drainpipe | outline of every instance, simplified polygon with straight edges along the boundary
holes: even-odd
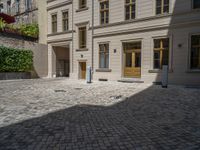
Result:
[[[93,39],[94,33],[94,0],[92,0],[92,76],[94,72],[94,37]]]
[[[72,63],[71,65],[72,69],[71,67],[72,74],[74,71],[73,62],[73,58],[74,54],[73,56],[74,46],[74,7],[73,0],[72,1],[72,47],[71,54],[72,52],[71,57],[72,55],[71,59],[71,63]]]

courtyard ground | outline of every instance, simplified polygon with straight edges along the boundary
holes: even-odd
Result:
[[[38,150],[52,149],[59,150],[63,149],[76,150],[124,150],[128,149],[133,150],[173,150],[177,149],[184,150],[200,150],[200,89],[177,86],[171,86],[167,89],[163,89],[159,86],[140,83],[99,82],[95,82],[91,84],[86,84],[85,81],[78,81],[66,79],[39,79],[36,80],[0,81],[0,149],[5,150],[23,149]]]

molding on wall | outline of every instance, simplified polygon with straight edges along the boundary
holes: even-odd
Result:
[[[72,1],[70,0],[70,1],[59,3],[52,6],[47,7],[47,11],[61,7],[65,6],[66,5],[72,4]]]
[[[47,0],[47,3],[49,3],[57,0]]]
[[[200,25],[200,21],[196,21],[192,22],[187,22],[175,24],[170,25],[170,24],[157,25],[156,27],[155,25],[153,26],[145,27],[133,29],[123,30],[108,32],[102,33],[98,33],[94,35],[94,38],[105,37],[111,36],[115,36],[119,35],[128,34],[142,32],[146,32],[150,31],[159,30],[173,28],[181,27],[185,27],[193,25]]]
[[[200,11],[200,10],[197,10],[193,11],[189,11],[178,13],[171,13],[158,15],[142,18],[140,18],[136,19],[138,18],[131,20],[125,20],[118,22],[112,23],[101,25],[94,26],[94,29],[98,29],[110,27],[116,26],[123,25],[140,22],[144,22],[146,21],[159,19],[164,18],[180,16],[191,14],[199,13]],[[89,29],[91,30],[91,26]]]
[[[68,34],[74,32],[71,30],[68,31],[60,32],[48,34],[47,37],[49,37],[59,35]]]
[[[55,43],[63,42],[72,41],[72,38],[62,38],[62,39],[48,40],[47,42],[48,44]]]

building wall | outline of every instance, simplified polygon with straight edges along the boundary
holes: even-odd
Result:
[[[141,71],[142,75],[140,80],[147,82],[160,81],[161,71],[157,71],[153,70],[153,39],[160,37],[170,37],[170,52],[169,65],[170,69],[169,78],[169,83],[182,84],[200,84],[200,71],[192,72],[189,68],[190,35],[196,33],[200,33],[200,23],[199,19],[200,15],[200,10],[192,10],[192,0],[184,1],[186,0],[170,0],[170,9],[169,14],[159,15],[155,15],[155,0],[136,0],[136,19],[129,21],[125,21],[125,14],[124,1],[109,0],[109,24],[105,25],[100,25],[99,0],[94,0],[94,9],[92,9],[92,1],[87,0],[87,9],[80,11],[78,8],[78,0],[63,6],[64,0],[48,0],[47,4],[48,18],[48,41],[50,41],[49,48],[49,54],[51,54],[51,46],[53,42],[57,43],[63,39],[70,40],[70,46],[72,53],[70,59],[72,65],[71,74],[71,78],[78,78],[78,73],[79,69],[78,64],[79,61],[86,61],[88,65],[93,66],[93,78],[96,80],[102,78],[110,80],[118,80],[123,78],[123,52],[122,43],[125,41],[142,41],[142,64]],[[64,7],[69,9],[70,15],[70,28],[68,33],[62,33],[61,28],[62,24],[61,19],[58,14],[58,34],[51,34],[51,14],[57,12],[59,15]],[[112,72],[97,72],[96,69],[99,69],[99,43],[103,42],[109,42],[110,61],[109,68]],[[78,51],[78,27],[82,25],[87,25],[87,51]],[[92,25],[93,16],[94,14],[94,28]],[[180,47],[177,45],[183,45]],[[94,54],[92,55],[92,49]]]
[[[0,45],[2,45],[8,47],[23,49],[31,50],[32,51],[34,56],[33,59],[34,70],[32,72],[32,76],[33,78],[38,77],[42,78],[43,77],[47,77],[48,73],[48,53],[47,46],[43,44],[39,44],[34,42],[25,40],[20,38],[0,34]]]

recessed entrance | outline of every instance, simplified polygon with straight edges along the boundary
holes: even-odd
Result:
[[[55,69],[56,77],[69,77],[70,68],[69,53],[69,48],[67,47],[58,46],[54,46],[53,49],[54,49],[55,57],[54,56],[55,60]]]
[[[79,79],[86,79],[86,62],[79,62]]]
[[[126,42],[128,43],[123,43],[124,53],[124,77],[133,78],[140,78],[141,76],[141,42]]]

